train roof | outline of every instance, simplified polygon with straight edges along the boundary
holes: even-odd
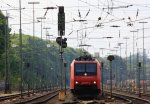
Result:
[[[95,58],[90,55],[83,55],[81,56],[77,57],[79,58],[75,58],[75,61],[95,61]]]

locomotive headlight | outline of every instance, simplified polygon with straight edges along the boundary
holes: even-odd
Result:
[[[84,76],[87,76],[87,73],[84,73]]]
[[[95,84],[96,84],[96,81],[92,82]]]
[[[77,80],[75,83],[76,84],[78,84]]]

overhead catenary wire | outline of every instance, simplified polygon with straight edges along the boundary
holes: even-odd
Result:
[[[18,9],[17,11],[19,14],[19,11],[18,7],[12,6],[11,4],[7,3],[2,0],[0,1],[9,7],[13,9]],[[26,16],[30,17],[30,16],[22,11],[22,15],[23,14]],[[25,8],[25,7],[24,6],[24,8]],[[9,10],[9,9],[8,8],[8,10]],[[18,17],[19,17],[19,16],[18,15]]]
[[[109,10],[107,12],[103,10],[103,12],[105,12],[107,14],[104,18],[102,22],[104,22],[104,21],[108,16],[109,15],[116,18],[116,19],[120,19],[109,12],[111,11],[109,11],[111,9],[106,9]],[[89,5],[95,8],[100,9],[96,7],[89,3],[82,0],[78,0]],[[109,8],[109,4],[108,0],[107,0],[108,4],[108,8]]]
[[[77,17],[78,13],[77,12],[78,8],[79,8],[81,15],[84,19],[84,17],[90,8],[90,12],[88,16],[86,19],[87,21],[85,22],[89,24],[86,25],[86,27],[94,26],[93,27],[93,28],[85,28],[85,25],[83,22],[83,26],[83,30],[84,36],[86,32],[86,37],[90,37],[89,36],[89,31],[93,31],[90,35],[91,36],[95,36],[103,35],[102,33],[97,33],[99,32],[103,30],[102,29],[99,29],[99,27],[94,27],[96,25],[104,25],[103,29],[104,31],[105,33],[106,29],[105,31],[104,29],[108,28],[108,25],[111,23],[115,25],[118,23],[122,23],[122,21],[126,22],[125,23],[124,25],[126,25],[127,19],[125,19],[129,16],[131,17],[131,21],[129,22],[134,22],[135,25],[136,22],[146,18],[147,20],[150,18],[145,17],[141,19],[141,16],[143,9],[139,8],[141,7],[139,6],[135,8],[135,6],[133,2],[132,4],[132,0],[129,4],[121,3],[115,1],[122,1],[120,0],[107,0],[101,1],[103,0],[98,0],[99,4],[94,3],[92,2],[94,1],[86,0],[81,0],[87,3],[80,2],[80,0],[78,0],[80,5],[76,6],[76,4],[71,6],[70,4],[69,6],[67,5],[65,6],[66,10],[65,8],[66,11],[65,11],[67,15],[71,13],[73,18],[78,19]],[[70,34],[69,37],[73,37],[77,30],[82,29],[82,27],[79,26],[80,23],[78,22],[74,22],[73,19],[70,23],[69,19],[72,17],[67,17],[66,20],[66,35]],[[114,15],[117,17],[117,16],[115,13],[116,10],[113,10],[113,7],[119,7],[120,5],[123,6],[129,5],[133,5],[134,6],[130,9],[122,8],[117,11],[119,12],[122,10],[125,10],[127,13],[127,15],[125,16],[123,15],[124,20],[121,20],[122,18],[116,18],[109,15]],[[56,27],[57,24],[54,22],[57,22],[57,20],[54,20],[52,24],[52,21],[50,20],[51,18],[50,16],[50,19],[45,21],[44,25],[51,25],[55,27]],[[91,16],[93,12],[98,12],[98,14],[92,19],[94,20],[89,20],[89,18],[88,17]],[[128,28],[127,26],[121,26],[119,30],[121,31],[121,36],[123,33],[124,35],[125,30],[123,28],[127,27]],[[29,26],[25,25],[24,32],[29,33],[29,31],[32,29],[29,29]],[[50,4],[54,5],[58,4],[54,1],[51,0],[46,2],[50,3],[51,1],[54,2]],[[134,17],[129,14],[128,15],[128,10],[130,12],[134,12]],[[102,10],[102,8],[108,7],[108,3],[109,5],[109,10]],[[28,19],[25,19],[26,17],[29,18],[31,18],[29,17],[24,15],[24,21],[28,21]],[[55,34],[56,32],[57,34],[57,30],[54,28],[52,32]],[[37,7],[39,8],[34,8],[37,10],[42,10],[42,7]],[[108,15],[108,19],[107,17],[105,21],[104,22],[104,16]],[[142,7],[145,5],[146,7],[146,4],[143,3],[141,6]],[[44,10],[40,12],[44,14],[45,12],[45,10]],[[25,13],[29,15],[30,16],[29,14],[25,9]],[[27,6],[27,10],[30,11],[31,8],[28,8]],[[98,22],[98,18],[95,17],[101,17],[101,20],[100,18]],[[100,15],[103,11],[103,16],[100,16]],[[113,32],[115,31],[111,29],[112,33]],[[137,16],[137,19],[134,18]],[[30,22],[32,20],[30,19],[29,19]],[[110,30],[108,29],[109,31],[106,32],[110,32]],[[107,14],[107,12],[109,13],[111,14]],[[14,26],[16,29],[16,30],[18,29]],[[81,32],[78,34],[82,34]],[[139,11],[137,10],[138,8],[139,10]],[[119,37],[121,38],[123,36]],[[128,1],[123,1],[126,2]],[[138,16],[136,15],[139,14]],[[17,14],[16,17],[17,19]],[[47,17],[49,16],[48,14]],[[38,29],[37,32],[38,34]],[[118,36],[118,31],[117,34]],[[117,3],[117,5],[115,4]],[[148,9],[147,7],[146,9]],[[51,16],[51,14],[49,15]],[[14,14],[13,16],[15,16]],[[131,28],[133,28],[132,26]],[[90,4],[92,5],[89,5]],[[98,6],[99,5],[99,8]],[[131,10],[132,9],[134,10]],[[118,40],[119,42],[119,39]]]
[[[125,4],[131,4],[135,6],[142,7],[150,8],[150,7],[146,6],[145,5],[147,4],[142,4],[130,3],[121,1],[115,0],[113,1],[116,2],[117,2]]]

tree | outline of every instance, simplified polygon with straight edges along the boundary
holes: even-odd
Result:
[[[9,57],[8,54],[10,43],[10,33],[9,35],[10,31],[10,28],[8,26],[8,17],[4,16],[2,12],[1,11],[0,9],[0,73],[1,71],[0,76],[0,80],[3,79],[4,79],[6,72],[4,75],[4,71],[6,71],[5,68],[8,69],[4,66],[7,65],[8,66],[6,63],[7,60],[7,64],[8,63],[8,59],[6,60],[6,57]],[[6,51],[7,49],[7,53]]]
[[[0,59],[5,50],[5,24],[6,22],[5,17],[2,13],[0,10]]]

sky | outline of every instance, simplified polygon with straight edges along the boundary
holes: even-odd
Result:
[[[149,48],[150,40],[150,0],[21,0],[22,8],[22,30],[23,34],[28,34],[33,35],[33,5],[27,3],[32,2],[40,2],[34,5],[35,29],[35,36],[41,38],[41,23],[37,21],[37,17],[43,17],[46,11],[45,7],[56,7],[57,9],[48,10],[42,23],[44,28],[51,28],[47,30],[42,29],[42,38],[45,39],[47,33],[54,36],[47,38],[55,41],[55,38],[58,37],[58,9],[59,6],[64,6],[65,18],[65,36],[68,40],[67,41],[69,47],[78,48],[82,48],[78,46],[82,44],[91,45],[82,47],[87,50],[92,54],[98,52],[102,57],[111,54],[116,54],[125,57],[130,55],[130,53],[133,54],[137,53],[137,47],[142,54],[143,50],[143,26],[144,28],[144,48],[148,56],[150,53],[150,46]],[[19,33],[19,0],[0,0],[0,8],[6,16],[6,10],[9,17],[9,25],[12,29],[11,33]],[[76,20],[87,20],[84,22],[80,22]],[[148,22],[144,24],[139,22]],[[118,43],[121,43],[121,46],[118,46]],[[132,32],[136,30],[138,32]],[[111,36],[113,38],[107,38]],[[125,37],[130,39],[124,39]],[[113,48],[117,46],[119,48]],[[115,51],[109,51],[113,49]],[[127,55],[126,53],[127,50]]]

